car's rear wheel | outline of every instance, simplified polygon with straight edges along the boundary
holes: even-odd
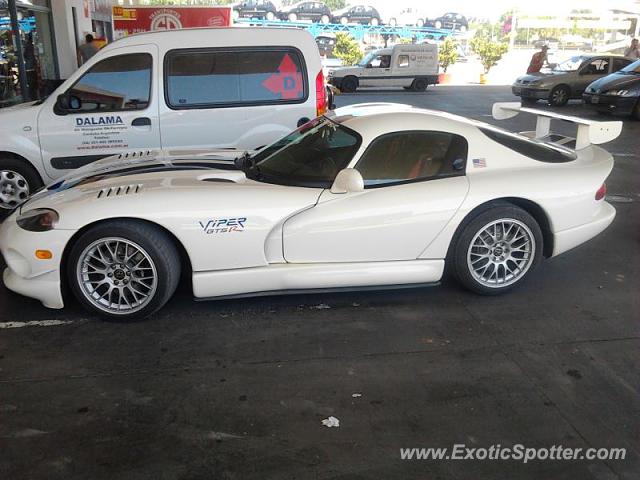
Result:
[[[66,266],[68,281],[72,291],[85,308],[109,319],[121,321],[147,317],[162,308],[175,292],[180,276],[181,267],[177,248],[167,234],[158,227],[143,222],[123,220],[116,220],[99,224],[86,231],[71,248]]]
[[[427,89],[428,85],[428,81],[426,79],[422,78],[416,78],[418,79],[414,79],[412,86],[412,90],[419,92],[423,92]]]
[[[267,21],[273,21],[275,18],[275,13],[271,11],[267,12],[265,17]]]
[[[570,91],[568,86],[564,85],[558,85],[552,89],[548,100],[550,105],[559,107],[566,105],[569,100],[570,96]]]
[[[343,92],[348,93],[352,93],[356,91],[358,86],[358,81],[355,77],[351,76],[347,76],[349,77],[344,78],[341,84],[341,86],[340,90]]]
[[[379,25],[379,21],[378,18],[371,18],[370,23],[371,26],[377,26]]]
[[[416,26],[419,28],[425,27],[424,26],[425,23],[424,20],[420,18],[416,22]]]
[[[398,26],[397,25],[397,19],[395,18],[391,18],[390,20],[389,18],[388,25],[392,27]]]
[[[439,20],[435,22],[434,27],[437,29],[442,29],[443,26],[441,20],[440,22]]]
[[[233,10],[232,12],[232,16],[233,20],[238,20],[240,17],[240,12],[237,10]]]
[[[349,24],[348,23],[348,18],[346,17],[341,17],[339,21],[340,21],[340,24],[345,25]]]
[[[28,199],[29,195],[42,186],[42,182],[38,174],[33,167],[24,160],[11,157],[0,157],[0,214],[4,210],[12,210]]]
[[[506,204],[489,208],[479,214],[466,225],[457,239],[452,260],[456,277],[466,288],[477,293],[487,295],[496,295],[507,291],[522,283],[541,261],[543,246],[543,236],[539,225],[531,215],[519,207]]]
[[[292,22],[296,22],[297,20],[297,14],[295,13],[289,13],[288,18],[288,20]]]
[[[329,24],[330,22],[330,17],[328,15],[324,14],[325,15],[322,15],[320,19],[320,23],[325,24]]]

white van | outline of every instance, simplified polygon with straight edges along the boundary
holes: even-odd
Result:
[[[0,208],[13,209],[34,190],[74,169],[111,155],[138,149],[253,149],[275,141],[312,118],[325,112],[327,100],[320,56],[314,38],[305,30],[280,28],[268,29],[214,28],[155,32],[129,36],[106,46],[69,78],[46,100],[0,110]]]
[[[424,91],[429,84],[438,84],[438,48],[436,44],[401,44],[395,46],[374,51],[366,55],[359,64],[351,67],[341,67],[330,70],[328,74],[329,82],[344,92],[355,92],[358,87],[402,87],[416,91]]]

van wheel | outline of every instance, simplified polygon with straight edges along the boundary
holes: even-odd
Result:
[[[38,174],[32,166],[28,164],[26,160],[10,157],[0,157],[0,211],[5,210],[12,210],[27,200],[30,195],[42,186],[42,182]]]
[[[347,76],[349,77],[344,78],[341,85],[341,90],[346,93],[352,93],[356,91],[358,87],[358,79],[352,76]]]
[[[163,307],[176,290],[181,274],[181,267],[179,253],[175,245],[165,232],[156,226],[141,222],[126,220],[114,220],[94,226],[81,235],[71,248],[66,266],[69,284],[74,294],[85,308],[111,320],[126,320],[145,318]]]
[[[427,89],[428,83],[427,79],[421,78],[416,78],[418,79],[414,79],[412,86],[412,90],[419,92],[423,92]]]

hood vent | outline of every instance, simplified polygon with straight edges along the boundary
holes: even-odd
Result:
[[[136,194],[142,190],[143,184],[132,184],[122,186],[105,188],[99,191],[97,198],[103,198],[121,196]]]
[[[154,152],[150,150],[144,150],[142,151],[137,151],[122,153],[117,156],[118,159],[129,159],[147,157],[151,156]]]

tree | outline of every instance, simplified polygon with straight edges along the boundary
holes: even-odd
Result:
[[[491,68],[496,65],[508,49],[508,44],[501,42],[495,42],[483,37],[476,36],[471,41],[471,48],[480,58],[480,60],[484,68],[484,73],[488,74]]]
[[[344,65],[355,65],[362,59],[363,55],[359,45],[348,33],[342,32],[338,32],[336,35],[336,44],[334,48],[333,53],[337,58],[341,59]]]
[[[438,55],[439,59],[439,63],[443,70],[443,73],[446,73],[449,66],[455,63],[458,57],[457,44],[453,39],[447,38],[439,47]]]
[[[344,8],[346,5],[346,0],[325,0],[324,2],[332,11]]]

